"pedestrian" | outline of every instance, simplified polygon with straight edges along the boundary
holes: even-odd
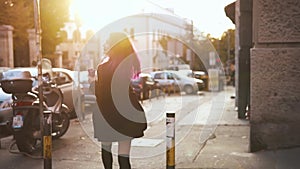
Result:
[[[230,77],[231,83],[235,88],[235,63],[233,60],[230,64]]]
[[[96,79],[95,74],[95,69],[91,68],[89,69],[88,70],[88,77],[89,89],[89,93],[94,94],[95,94],[95,77]]]
[[[130,86],[130,82],[132,78],[136,78],[140,72],[140,65],[138,57],[133,44],[128,36],[123,33],[115,32],[117,33],[111,33],[107,43],[109,47],[104,60],[98,65],[95,86],[95,93],[99,110],[93,113],[94,135],[101,142],[102,160],[105,169],[111,169],[113,160],[112,155],[112,142],[118,142],[118,162],[121,169],[131,169],[130,157],[131,142],[133,138],[138,138],[144,136],[144,132],[147,127],[147,122],[144,111]]]

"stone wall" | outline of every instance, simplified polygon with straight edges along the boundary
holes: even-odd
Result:
[[[251,126],[250,133],[250,151],[257,151],[263,149],[276,149],[300,146],[300,80],[300,0],[253,0],[253,34],[254,46],[251,50],[251,92],[250,96],[251,104],[251,115],[250,122]]]
[[[0,67],[14,67],[13,50],[13,27],[8,25],[0,25],[0,62]]]

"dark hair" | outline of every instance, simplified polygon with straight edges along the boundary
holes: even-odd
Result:
[[[140,72],[140,63],[137,55],[138,55],[135,49],[134,45],[129,36],[127,36],[127,34],[120,32],[113,32],[115,33],[111,33],[109,38],[107,41],[108,47],[109,45],[109,51],[108,49],[107,54],[112,62],[114,63],[112,64],[116,66],[119,64],[126,58],[130,59],[131,60],[132,68],[133,68],[131,73],[133,74],[132,77],[136,77]]]
[[[131,42],[129,38],[125,33],[119,32],[113,32],[115,33],[111,33],[108,40],[107,39],[107,44],[109,47],[107,54],[109,56],[114,60],[121,60],[125,58],[135,52]]]

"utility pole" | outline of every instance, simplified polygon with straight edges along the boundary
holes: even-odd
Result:
[[[40,129],[42,137],[42,139],[43,151],[42,151],[44,159],[44,169],[51,169],[52,167],[52,151],[51,153],[52,148],[52,144],[51,127],[52,129],[51,122],[51,111],[49,114],[49,111],[45,111],[47,119],[47,121],[44,121],[44,109],[43,102],[44,104],[43,93],[42,70],[42,57],[41,36],[41,32],[40,11],[40,0],[34,0],[34,19],[36,38],[36,43],[37,53],[38,79],[38,88],[39,104],[40,124]],[[46,131],[45,133],[44,128],[45,126]]]

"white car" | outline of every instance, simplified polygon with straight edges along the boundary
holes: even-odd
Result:
[[[199,91],[197,82],[198,80],[199,79],[191,78],[186,76],[180,75],[177,71],[165,70],[163,71],[158,71],[152,72],[150,73],[153,79],[159,83],[159,85],[166,89],[169,89],[171,86],[171,89],[176,91],[177,92],[184,92],[187,94],[195,94]]]
[[[72,77],[72,71],[62,68],[53,68],[50,70],[43,70],[43,72],[48,72],[51,74],[51,78],[54,78],[57,85],[61,90],[63,94],[64,100],[64,104],[66,104],[70,110],[71,114],[70,115],[72,118],[75,114],[75,109],[74,105],[78,104],[77,103],[73,103],[73,95],[74,91],[76,92],[77,87],[74,87],[74,81]],[[29,71],[32,77],[37,77],[38,75],[38,69],[35,67],[21,67],[19,68],[14,68],[7,71],[5,73],[6,76],[14,77],[16,76],[17,77],[20,72]],[[33,83],[33,87],[38,85],[38,81],[34,79]]]

